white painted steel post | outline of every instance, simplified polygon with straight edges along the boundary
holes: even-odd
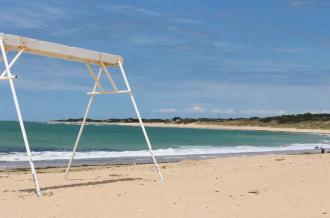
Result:
[[[8,77],[9,77],[9,82],[11,89],[15,106],[22,134],[29,162],[35,185],[37,196],[41,196],[41,194],[38,179],[36,173],[34,164],[32,160],[32,155],[30,149],[29,143],[27,137],[25,128],[24,124],[17,97],[16,92],[14,85],[12,76],[8,62],[6,53],[3,41],[4,40],[0,39],[0,45],[4,63]]]
[[[20,50],[12,60],[9,64],[10,65],[8,65],[10,69],[17,61],[21,55],[24,51],[25,50],[24,48]],[[6,68],[1,75],[0,76],[0,77],[5,75],[7,71]]]
[[[86,111],[80,128],[76,141],[74,146],[72,155],[66,170],[65,174],[65,178],[66,180],[68,175],[73,159],[74,159],[78,144],[79,144],[86,122],[87,118],[89,114],[91,106],[95,96],[93,93],[90,97],[89,103],[88,103]],[[102,73],[102,68],[100,68],[97,78],[94,85],[93,90],[92,92],[95,93],[96,89],[98,85],[98,83]]]
[[[147,133],[143,122],[139,111],[134,97],[130,86],[127,78],[122,64],[120,60],[118,63],[123,77],[125,83],[128,91],[134,108],[136,113],[142,130],[150,152],[152,158],[161,181],[162,179],[163,181],[163,177],[161,173],[160,169],[153,152],[151,143],[150,142],[149,137]]]

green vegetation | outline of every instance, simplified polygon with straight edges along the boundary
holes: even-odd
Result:
[[[187,118],[175,117],[171,119],[142,119],[146,123],[158,123],[181,124],[193,124],[191,123],[200,124],[226,125],[229,126],[248,126],[271,127],[293,128],[316,129],[330,129],[330,114],[318,114],[304,113],[306,114],[286,115],[279,116],[260,118],[261,117],[241,118],[232,118],[228,119],[214,118]],[[87,122],[95,122],[118,123],[135,123],[139,120],[132,118],[126,118],[124,119],[108,119],[102,120],[88,119]],[[77,119],[57,120],[59,122],[77,122],[82,121],[82,117]]]

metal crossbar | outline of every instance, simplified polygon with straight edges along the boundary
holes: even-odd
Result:
[[[119,90],[117,91],[107,91],[91,92],[87,92],[88,95],[92,95],[103,94],[128,94],[132,92],[128,90]]]
[[[15,76],[2,76],[1,75],[0,80],[6,80],[13,79],[17,79],[17,78],[16,74]]]

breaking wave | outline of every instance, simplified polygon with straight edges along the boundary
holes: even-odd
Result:
[[[177,156],[200,155],[208,155],[244,153],[272,152],[277,151],[294,151],[314,149],[316,146],[325,148],[330,150],[330,145],[327,140],[322,143],[304,144],[293,144],[285,146],[272,146],[274,147],[266,146],[240,146],[226,147],[204,146],[184,146],[176,148],[158,149],[154,150],[155,156]],[[137,151],[94,151],[76,152],[76,159],[88,159],[109,158],[132,157],[143,157],[150,156],[149,150],[141,150]],[[33,158],[35,160],[58,160],[69,159],[72,153],[68,151],[41,151],[39,152],[32,152]],[[7,153],[2,152],[4,153],[0,153],[0,161],[26,161],[27,157],[25,152],[11,152]]]

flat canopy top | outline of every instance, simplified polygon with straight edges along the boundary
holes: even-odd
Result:
[[[104,53],[80,48],[72,47],[65,45],[43,41],[19,36],[2,33],[0,31],[0,39],[2,39],[6,49],[10,51],[18,51],[25,48],[24,52],[32,54],[67,60],[72,61],[101,65],[99,64],[102,62],[107,66],[117,66],[119,61],[123,62],[123,58],[118,55]]]

